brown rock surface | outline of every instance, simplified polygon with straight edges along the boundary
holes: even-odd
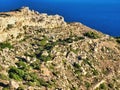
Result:
[[[15,11],[7,12],[1,12],[0,15],[0,72],[5,72],[0,74],[0,89],[11,89],[11,84],[8,83],[9,80],[13,80],[12,85],[13,90],[18,88],[18,90],[119,90],[120,88],[120,45],[118,41],[117,43],[115,38],[92,29],[80,23],[68,23],[64,21],[64,18],[58,15],[49,15],[41,13],[31,10],[30,11],[28,7],[24,7]]]

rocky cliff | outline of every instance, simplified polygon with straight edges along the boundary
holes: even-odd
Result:
[[[1,12],[0,15],[0,90],[119,90],[120,88],[120,38],[115,38],[92,29],[80,23],[68,23],[64,21],[64,18],[58,15],[49,15],[37,12],[33,10],[29,10],[28,6],[20,9],[9,12]]]

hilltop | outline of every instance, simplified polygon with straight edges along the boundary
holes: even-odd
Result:
[[[45,13],[40,13],[31,9],[30,11],[28,7],[23,7],[23,8],[8,12],[1,12],[0,15],[0,90],[119,90],[120,88],[120,38],[115,38],[90,28],[78,22],[70,23],[65,22],[63,17],[58,15],[48,15]]]

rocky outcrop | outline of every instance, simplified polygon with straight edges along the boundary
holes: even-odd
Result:
[[[28,6],[23,8],[9,12],[4,12],[0,13],[0,89],[17,90],[97,90],[119,90],[120,88],[120,48],[119,37],[115,38],[92,29],[80,23],[68,23],[64,21],[64,18],[58,15],[49,15],[37,12],[33,10],[29,10]]]
[[[9,37],[15,37],[15,38],[17,37],[19,33],[23,33],[20,31],[23,31],[24,27],[27,26],[29,27],[30,26],[45,28],[54,28],[63,27],[61,26],[65,27],[66,26],[66,22],[64,22],[64,18],[58,15],[49,15],[49,16],[46,14],[41,14],[37,12],[36,13],[33,9],[31,12],[31,9],[30,11],[28,7],[24,7],[18,10],[19,11],[14,11],[5,13],[1,13],[0,16],[0,42],[4,41]]]

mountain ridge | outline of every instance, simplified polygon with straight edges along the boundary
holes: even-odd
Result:
[[[0,83],[2,83],[0,86],[1,90],[41,90],[119,90],[120,88],[120,51],[119,38],[115,38],[92,29],[80,23],[74,22],[76,23],[69,23],[65,22],[63,17],[58,15],[49,15],[41,13],[31,10],[27,7],[22,8],[14,11],[8,12],[4,12],[0,13],[0,69],[1,73],[0,74]]]

